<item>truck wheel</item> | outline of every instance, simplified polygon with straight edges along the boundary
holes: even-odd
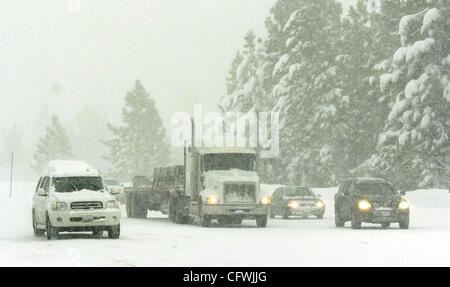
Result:
[[[406,219],[399,222],[399,227],[402,229],[408,229],[409,227],[409,218]]]
[[[48,213],[46,216],[46,227],[47,239],[50,240],[53,238],[57,237],[58,233],[58,232],[57,228],[53,227],[49,218]]]
[[[96,238],[98,238],[102,237],[103,233],[103,229],[97,228],[95,229],[94,229],[92,233],[94,234],[92,235]]]
[[[288,219],[288,218],[290,214],[289,210],[288,209],[284,209],[283,212],[283,219]]]
[[[234,218],[232,221],[233,225],[234,224],[240,225],[241,224],[243,219],[241,218]]]
[[[225,217],[227,216],[223,217],[219,217],[218,220],[219,225],[224,226],[224,225],[228,225],[232,223],[233,223],[233,219],[229,217]]]
[[[335,223],[336,227],[344,227],[345,225],[345,221],[341,219],[339,212],[339,211],[336,207],[335,209]]]
[[[259,215],[258,217],[257,215],[256,222],[258,227],[266,227],[267,223],[268,216],[266,215]]]
[[[324,213],[320,213],[322,214],[317,215],[318,220],[319,219],[323,219],[324,215]]]
[[[388,223],[382,223],[381,225],[383,229],[389,228],[390,226],[390,222],[386,222]]]
[[[358,216],[356,211],[353,211],[352,214],[351,225],[352,229],[360,229],[361,227],[361,222]]]
[[[269,216],[271,219],[275,218],[275,213],[271,210],[273,209],[269,208]]]
[[[200,222],[203,227],[209,227],[211,223],[211,217],[208,215],[206,215],[202,214],[200,218]]]
[[[127,198],[126,209],[128,219],[133,217],[133,211],[132,207],[133,203],[133,193],[127,192]]]
[[[118,239],[120,236],[120,224],[112,226],[111,226],[108,231],[108,237],[111,239]]]
[[[32,212],[32,223],[34,234],[34,235],[38,237],[44,235],[45,231],[43,230],[37,229],[37,225],[35,215],[34,209]]]

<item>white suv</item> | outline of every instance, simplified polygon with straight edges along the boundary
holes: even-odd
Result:
[[[59,232],[69,231],[67,232],[92,231],[95,236],[101,236],[105,230],[108,231],[109,238],[117,239],[120,235],[120,225],[121,211],[118,203],[112,195],[105,190],[102,178],[98,172],[90,166],[80,161],[50,161],[47,172],[40,178],[33,197],[32,218],[33,229],[36,236],[40,236],[46,233],[49,240],[57,236]]]

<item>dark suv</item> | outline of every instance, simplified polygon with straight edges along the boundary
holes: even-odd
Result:
[[[335,194],[335,221],[336,227],[343,227],[346,221],[351,221],[351,225],[353,229],[361,229],[361,222],[380,223],[383,228],[388,228],[392,222],[398,222],[401,229],[407,229],[409,226],[409,205],[407,201],[400,196],[406,194],[399,191],[389,183],[383,179],[379,178],[353,178],[345,179],[340,186],[337,194]]]

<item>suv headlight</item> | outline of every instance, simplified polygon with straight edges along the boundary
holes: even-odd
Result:
[[[296,201],[292,201],[287,204],[287,205],[292,208],[297,208],[299,205],[300,204]]]
[[[366,210],[371,208],[371,205],[369,201],[365,200],[361,200],[360,202],[359,200],[358,207],[358,208],[362,210]]]
[[[106,208],[119,208],[119,206],[118,201],[114,200],[111,200],[106,203]]]
[[[316,207],[317,207],[321,208],[325,206],[324,202],[320,200],[315,203]]]
[[[399,203],[398,208],[404,210],[409,208],[409,203],[405,200],[401,200]]]
[[[67,204],[64,202],[56,202],[51,205],[51,209],[54,210],[67,210]]]

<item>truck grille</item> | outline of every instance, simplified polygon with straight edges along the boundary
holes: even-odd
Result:
[[[76,210],[80,210],[97,209],[102,209],[103,207],[103,203],[100,201],[84,201],[82,202],[75,202],[71,203],[71,209]]]
[[[255,202],[256,196],[255,198],[255,193],[256,187],[255,183],[225,183],[224,188],[225,191],[224,196],[224,201],[229,203],[238,202]]]

